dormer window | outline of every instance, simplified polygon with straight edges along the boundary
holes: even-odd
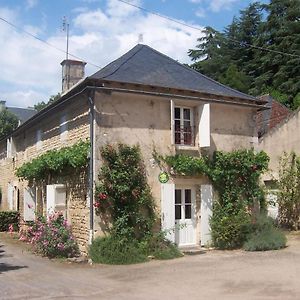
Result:
[[[183,107],[174,107],[174,140],[176,145],[194,145],[194,139],[193,120],[193,111],[191,108]]]

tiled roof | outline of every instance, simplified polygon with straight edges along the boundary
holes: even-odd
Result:
[[[103,79],[113,81],[130,83],[180,89],[197,91],[207,93],[241,98],[248,100],[256,101],[256,98],[233,89],[218,82],[188,67],[153,49],[148,46],[139,44],[119,58],[100,70],[90,77],[93,79]]]

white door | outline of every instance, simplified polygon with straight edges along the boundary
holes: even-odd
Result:
[[[200,230],[201,234],[200,232],[201,245],[205,245],[209,243],[211,240],[211,231],[209,221],[210,223],[210,217],[212,216],[213,202],[213,198],[212,185],[201,185],[201,209],[200,211],[201,215]]]
[[[182,188],[176,187],[175,192],[175,209],[174,207],[175,215],[175,241],[177,245],[181,246],[196,245],[196,208],[195,210],[196,202],[195,188]]]

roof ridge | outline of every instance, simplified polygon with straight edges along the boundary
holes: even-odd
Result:
[[[141,46],[147,47],[153,51],[154,51],[160,55],[165,57],[168,59],[173,61],[177,64],[186,69],[195,73],[199,76],[200,75],[204,77],[208,80],[217,84],[223,87],[239,93],[242,95],[246,96],[247,98],[251,97],[254,101],[256,99],[254,96],[246,94],[242,92],[225,85],[205,75],[200,72],[197,71],[192,68],[185,65],[170,57],[163,53],[162,53],[155,49],[147,45],[143,45]]]

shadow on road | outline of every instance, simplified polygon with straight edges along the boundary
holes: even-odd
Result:
[[[4,263],[0,262],[0,275],[4,272],[16,270],[24,268],[27,268],[27,266],[21,266],[13,265],[8,263]],[[6,255],[6,251],[3,248],[4,245],[2,244],[0,244],[0,259],[11,256],[12,255]]]

